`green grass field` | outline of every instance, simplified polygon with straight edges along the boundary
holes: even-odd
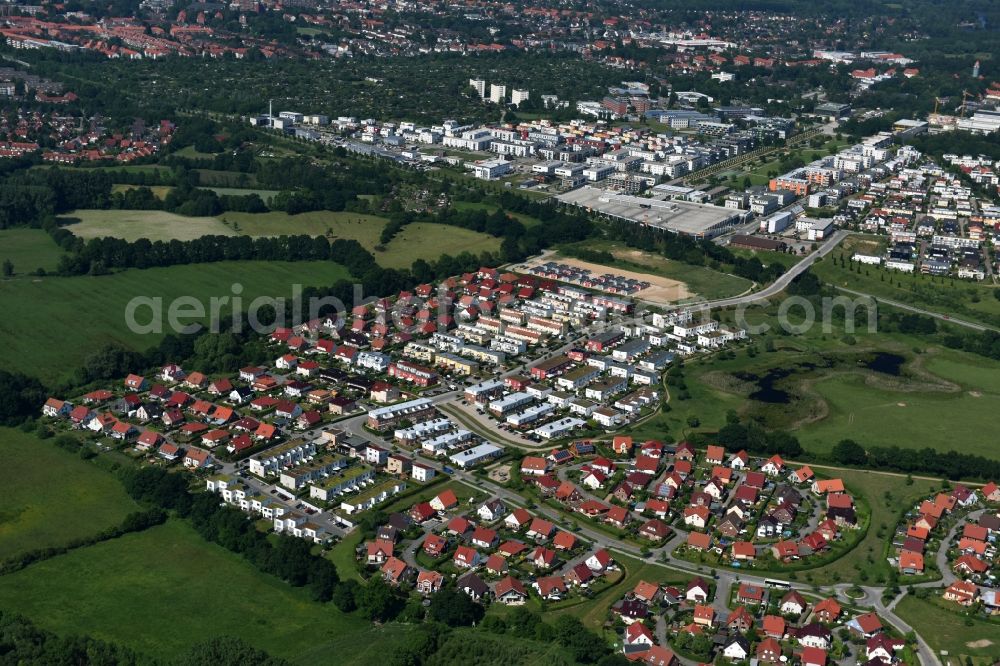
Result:
[[[899,519],[899,511],[908,507],[919,498],[925,496],[939,486],[929,481],[915,479],[911,485],[907,485],[905,477],[870,473],[863,471],[841,470],[823,470],[817,467],[817,471],[831,477],[840,477],[853,495],[864,499],[871,511],[870,527],[863,539],[848,554],[825,566],[798,573],[798,578],[816,584],[825,585],[843,582],[857,581],[863,584],[885,584],[889,575],[889,567],[883,555],[886,540],[892,533]]]
[[[230,212],[223,213],[219,216],[229,227],[239,233],[254,236],[271,236],[304,234],[316,236],[325,235],[331,238],[339,238],[356,240],[370,250],[378,243],[379,236],[387,221],[385,218],[357,213],[324,211],[314,211],[291,215],[278,210],[259,214]]]
[[[500,239],[478,232],[451,226],[427,223],[414,223],[403,228],[387,246],[385,252],[376,252],[376,261],[385,268],[409,268],[416,259],[435,260],[442,254],[457,255],[466,251],[476,255],[486,251],[497,252],[500,246]]]
[[[473,663],[479,666],[507,666],[512,663],[521,666],[569,666],[575,663],[565,649],[553,642],[547,642],[496,635],[485,631],[471,628],[459,628],[450,633],[445,639],[438,651],[424,662],[428,666],[448,666],[461,663]]]
[[[209,297],[231,296],[231,285],[238,283],[243,286],[243,307],[247,306],[254,297],[262,295],[289,296],[293,285],[324,286],[349,276],[345,268],[330,262],[222,262],[212,264],[133,270],[105,276],[55,277],[0,281],[0,304],[8,313],[17,313],[0,321],[0,332],[5,342],[0,351],[0,368],[23,371],[46,380],[64,378],[78,368],[86,356],[105,344],[115,342],[136,349],[145,349],[157,343],[162,335],[132,333],[125,324],[125,308],[131,299],[138,296],[163,297],[165,328],[168,323],[166,309],[172,300],[181,296],[195,296],[208,308]],[[137,321],[148,322],[148,307],[137,312]]]
[[[302,234],[356,240],[375,254],[379,265],[390,268],[409,268],[416,259],[434,260],[442,254],[458,255],[463,252],[479,253],[499,250],[500,239],[481,233],[457,227],[428,223],[417,223],[407,226],[382,250],[378,249],[380,233],[388,220],[377,216],[349,212],[315,211],[292,215],[278,211],[257,214],[228,212],[215,217],[186,217],[163,211],[101,210],[75,210],[62,219],[73,222],[66,227],[75,234],[87,238],[110,236],[132,241],[142,238],[153,240],[188,240],[207,235],[226,235],[274,236]],[[233,190],[229,192],[248,192],[253,190]]]
[[[642,438],[684,437],[694,432],[714,432],[724,424],[728,410],[764,420],[770,427],[794,431],[807,451],[827,452],[841,439],[852,438],[865,445],[952,449],[1000,459],[1000,450],[990,436],[990,415],[1000,408],[1000,362],[954,350],[928,345],[925,339],[893,333],[854,331],[854,345],[844,340],[844,334],[826,334],[817,326],[802,336],[760,335],[753,339],[758,352],[754,357],[745,349],[735,350],[731,359],[718,355],[686,362],[684,374],[690,400],[678,400],[676,390],[671,390],[671,412],[658,415],[630,429],[629,433]],[[790,404],[764,404],[747,397],[760,386],[735,379],[741,373],[764,375],[769,371],[817,361],[818,357],[840,359],[835,367],[799,371],[775,385],[793,396]],[[903,375],[895,377],[866,370],[850,361],[877,350],[904,356]],[[773,322],[772,316],[759,317],[749,311],[749,323]],[[777,351],[763,352],[769,336]],[[690,419],[697,419],[698,426],[690,426]]]
[[[199,151],[192,145],[188,145],[172,153],[180,157],[199,159],[214,158],[217,153],[207,153]]]
[[[293,588],[275,578],[263,574],[237,555],[205,541],[184,522],[171,521],[162,526],[94,545],[42,562],[0,579],[0,608],[24,614],[40,626],[63,635],[82,633],[121,643],[158,659],[172,658],[192,644],[222,635],[236,636],[275,655],[297,661],[314,663],[317,656],[347,645],[372,646],[406,631],[404,626],[376,629],[360,618],[341,613],[332,605],[319,605],[309,599],[307,590]],[[372,656],[371,651],[350,649],[338,663],[365,664]]]
[[[451,204],[455,209],[462,210],[484,210],[490,213],[496,212],[498,206],[486,203],[456,201]],[[540,220],[534,217],[519,213],[506,211],[508,215],[522,222],[527,228],[541,224]]]
[[[948,656],[940,658],[948,666],[956,666],[967,663],[966,658],[970,658],[975,666],[986,666],[994,663],[1000,651],[1000,623],[993,623],[964,617],[958,613],[958,606],[939,599],[920,599],[908,594],[895,607],[896,614],[915,629],[935,652],[946,651]]]
[[[152,241],[189,240],[208,235],[219,235],[228,236],[237,235],[236,231],[222,223],[217,217],[187,217],[164,211],[110,210],[75,210],[61,218],[63,224],[78,219],[65,227],[70,231],[83,238],[115,237],[130,241],[146,238]]]
[[[59,449],[52,443],[14,429],[0,428],[0,455],[4,463],[0,468],[0,482],[4,499],[0,513],[0,561],[29,550],[63,545],[73,539],[90,536],[119,523],[128,513],[137,509],[137,505],[126,495],[117,479],[111,474],[69,452]]]
[[[979,454],[994,458],[1000,456],[1000,448],[984,428],[986,416],[1000,412],[1000,393],[985,393],[967,390],[952,394],[888,391],[865,385],[859,377],[838,377],[816,383],[814,388],[824,399],[829,407],[829,414],[820,422],[803,427],[801,432],[804,439],[808,439],[810,451],[828,451],[840,440],[850,438],[872,445],[922,448],[927,445],[944,450],[951,448],[966,453]]]
[[[842,246],[845,266],[840,264],[841,248],[836,249],[825,259],[817,263],[812,271],[825,282],[880,298],[885,298],[917,307],[1000,328],[1000,300],[996,296],[1000,289],[987,279],[981,282],[923,275],[919,273],[905,274],[874,266],[863,266],[860,273],[851,270],[850,259],[858,243],[857,239],[847,238]]]
[[[32,272],[39,268],[49,271],[54,271],[63,252],[45,231],[39,229],[13,228],[0,230],[0,262],[10,260],[14,267],[15,275],[21,275]]]
[[[219,195],[248,196],[252,194],[257,194],[266,202],[278,193],[278,190],[247,188],[219,187],[210,187],[210,189]]]

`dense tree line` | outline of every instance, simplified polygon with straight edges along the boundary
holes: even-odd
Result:
[[[94,638],[77,636],[60,637],[50,632],[40,629],[21,616],[0,611],[0,654],[4,663],[15,664],[73,664],[84,665],[95,664],[129,666],[141,661],[135,653],[126,648]]]
[[[204,236],[187,241],[152,241],[142,238],[132,242],[110,236],[85,240],[51,220],[44,227],[60,247],[67,253],[60,258],[57,269],[60,275],[100,274],[116,269],[145,268],[225,261],[333,261],[344,264],[352,273],[361,268],[367,269],[374,258],[357,241],[341,239],[330,241],[322,236],[299,235],[274,237],[226,236],[216,235]]]
[[[867,448],[852,440],[842,440],[830,451],[833,461],[841,464],[910,473],[916,473],[943,477],[951,479],[980,479],[986,481],[992,480],[1000,476],[1000,461],[989,459],[982,456],[963,453],[953,450],[945,452],[928,447],[922,449],[904,448],[896,446]]]
[[[60,546],[36,549],[21,553],[0,563],[0,575],[6,575],[20,570],[30,565],[71,551],[83,547],[117,538],[126,534],[142,531],[154,526],[162,524],[166,521],[167,515],[163,510],[154,507],[141,511],[128,513],[119,525],[113,526],[92,535],[75,539]]]
[[[61,637],[34,625],[30,620],[18,615],[0,611],[0,661],[6,664],[73,664],[79,666],[129,666],[150,662],[147,656],[138,654],[123,646],[86,636]],[[286,666],[287,662],[271,656],[239,639],[222,636],[194,645],[184,653],[166,663],[178,666]]]
[[[955,333],[944,336],[943,343],[950,348],[957,349],[1000,361],[1000,334],[993,330],[986,330],[982,332],[961,334]]]
[[[760,424],[752,420],[744,424],[731,418],[729,423],[720,429],[716,438],[718,444],[723,446],[728,450],[736,451],[743,450],[757,454],[777,454],[788,457],[796,457],[801,455],[803,451],[802,447],[797,438],[787,432],[779,431],[768,431]]]
[[[9,426],[15,426],[20,424],[27,418],[37,412],[47,396],[45,388],[38,379],[19,373],[0,369],[0,425]]]
[[[131,497],[143,504],[175,511],[177,515],[188,520],[202,537],[241,555],[260,570],[277,577],[296,587],[308,587],[314,599],[321,602],[331,601],[339,579],[335,566],[327,559],[312,555],[311,546],[306,540],[281,535],[272,542],[268,535],[256,529],[255,524],[240,510],[220,503],[217,496],[206,492],[190,492],[186,478],[181,475],[172,474],[160,468],[147,467],[126,470],[122,476],[124,487]]]

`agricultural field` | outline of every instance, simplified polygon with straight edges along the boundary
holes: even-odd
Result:
[[[74,539],[91,536],[116,525],[130,512],[137,510],[137,505],[128,497],[115,477],[97,466],[34,436],[14,429],[0,428],[0,454],[4,463],[0,468],[0,485],[3,489],[4,502],[0,514],[0,561],[30,550],[63,545]]]
[[[239,556],[203,540],[190,526],[178,520],[94,545],[38,563],[16,573],[0,578],[0,609],[21,613],[42,627],[64,635],[83,633],[121,643],[153,658],[166,659],[177,655],[190,645],[221,635],[236,636],[279,657],[305,663],[344,644],[371,645],[390,642],[408,629],[396,624],[384,629],[374,628],[362,618],[343,614],[331,605],[320,605],[310,600],[306,590],[293,588],[277,579],[261,573]],[[364,664],[371,655],[362,651],[352,651],[348,663]]]
[[[146,238],[152,241],[189,240],[208,235],[217,235],[228,236],[237,235],[235,231],[215,217],[187,217],[164,211],[154,210],[76,210],[59,219],[69,231],[83,238],[115,237],[130,241]]]
[[[207,305],[210,297],[231,295],[230,285],[239,282],[243,287],[244,306],[259,295],[286,296],[291,294],[292,285],[325,286],[350,275],[345,268],[332,262],[262,262],[246,261],[129,270],[106,276],[51,277],[0,281],[0,307],[20,315],[0,321],[0,334],[6,342],[0,351],[0,368],[23,371],[49,381],[67,377],[80,365],[86,356],[107,343],[118,343],[134,349],[145,349],[157,343],[163,335],[133,333],[125,326],[125,309],[129,301],[137,296],[162,297],[165,308],[174,298],[193,295]]]
[[[35,271],[40,268],[46,271],[55,271],[63,252],[45,231],[40,229],[18,228],[0,230],[0,262],[10,260],[14,267],[15,275],[21,275]]]
[[[895,607],[896,614],[916,630],[935,652],[947,651],[948,657],[941,660],[947,665],[970,664],[977,666],[987,666],[994,663],[1000,647],[1000,623],[964,617],[957,611],[957,606],[938,599],[923,599],[907,594]]]

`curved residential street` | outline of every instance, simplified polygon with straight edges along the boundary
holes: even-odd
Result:
[[[642,560],[648,564],[685,573],[714,578],[718,591],[712,604],[718,612],[729,613],[727,602],[733,585],[743,582],[764,585],[765,576],[673,560],[669,553],[686,541],[687,531],[675,528],[670,538],[661,546],[650,549],[645,558],[640,548],[587,525],[587,519],[571,520],[558,511],[544,504],[536,504],[530,511],[560,525],[572,525],[572,531],[591,542],[594,546]],[[455,403],[463,398],[463,389],[459,387],[429,397],[443,412],[480,437],[530,452],[549,451],[551,444],[514,440],[509,432],[499,431],[497,424],[472,410]],[[841,229],[835,233],[816,251],[802,259],[772,284],[758,291],[734,297],[685,306],[697,309],[726,308],[756,303],[780,293],[796,278],[821,258],[829,254],[850,232]],[[828,588],[832,593],[855,605],[862,603],[875,609],[885,620],[904,633],[913,630],[892,611],[896,600],[887,607],[880,601],[884,587],[862,587],[866,595],[861,600],[849,600],[845,593],[851,584],[840,584]],[[456,469],[450,476],[461,482],[517,506],[524,506],[530,501],[521,495],[491,481]],[[337,427],[370,440],[374,438],[363,427],[367,415],[362,413],[337,422]],[[597,330],[596,325],[578,333],[559,348],[548,352],[547,357],[563,353],[579,345]],[[941,662],[921,637],[917,634],[917,647],[922,664],[941,666]],[[787,580],[792,589],[810,593],[813,585]],[[412,566],[416,565],[415,548],[409,547],[403,553],[404,560]],[[524,372],[527,364],[519,365],[497,377],[503,378]],[[588,498],[604,501],[581,487],[580,491]],[[947,567],[941,567],[939,558],[944,557],[944,546],[938,556],[943,575],[948,575]],[[666,631],[665,623],[657,623],[657,635]],[[643,321],[640,316],[620,323],[627,324]],[[566,470],[559,470],[559,478],[566,479]],[[430,463],[441,472],[441,463]],[[768,575],[773,579],[781,579],[780,575]]]

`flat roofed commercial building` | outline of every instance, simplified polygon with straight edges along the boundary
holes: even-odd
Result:
[[[725,232],[741,222],[741,213],[723,207],[677,200],[664,201],[657,199],[618,194],[591,187],[583,187],[556,197],[563,203],[574,205],[611,218],[659,228],[675,233],[701,238],[712,238]]]

